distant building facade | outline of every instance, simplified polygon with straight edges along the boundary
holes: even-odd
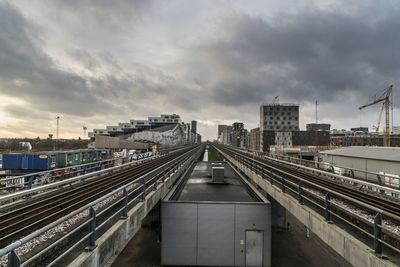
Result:
[[[260,129],[259,127],[250,130],[249,139],[249,150],[254,151],[260,151]]]
[[[244,124],[241,122],[236,122],[231,125],[233,126],[225,125],[218,125],[218,141],[223,144],[243,148],[248,148],[249,144],[249,135],[248,131],[244,128]]]
[[[243,148],[247,148],[248,144],[248,132],[245,128],[244,130],[244,124],[241,122],[236,122],[232,124],[231,141],[231,145],[237,147]]]
[[[330,137],[331,146],[336,147],[361,146],[376,146],[380,147],[384,146],[384,138],[383,134],[379,133],[375,133],[358,131],[334,131],[336,132],[331,132]],[[400,147],[400,134],[390,134],[390,147]]]
[[[152,142],[165,146],[172,146],[191,143],[195,143],[201,141],[201,136],[196,132],[193,132],[192,126],[194,126],[197,132],[197,125],[196,121],[192,121],[191,123],[183,123],[179,115],[175,114],[161,114],[161,117],[150,117],[146,120],[131,120],[128,122],[121,122],[113,126],[108,126],[104,129],[94,129],[93,132],[89,132],[88,135],[93,142],[97,135],[105,136],[118,137],[122,139],[127,139]],[[171,141],[170,145],[166,144]]]
[[[292,132],[292,145],[295,146],[321,146],[325,147],[330,145],[330,135],[329,131],[323,131],[319,130],[317,131],[313,130],[315,131],[296,131]]]
[[[275,104],[260,105],[260,150],[265,151],[269,150],[269,146],[273,143],[278,143],[287,146],[291,146],[291,136],[290,132],[299,130],[299,104],[281,103],[273,103]],[[274,133],[279,132],[278,135]]]
[[[306,124],[306,130],[309,131],[330,131],[331,126],[330,124],[320,123],[309,123],[311,124]]]
[[[354,127],[356,128],[351,128],[350,131],[353,132],[363,132],[367,133],[369,132],[369,128],[367,127]]]
[[[220,142],[225,145],[230,145],[232,141],[232,131],[233,127],[231,126],[227,126],[226,128],[225,126],[220,135]]]
[[[192,133],[196,134],[197,132],[197,121],[193,120],[192,122],[191,120],[191,129]]]
[[[228,127],[232,127],[228,125],[218,125],[218,136],[220,136],[224,130],[225,131]]]
[[[126,135],[139,132],[144,130],[148,130],[168,125],[175,124],[181,124],[182,122],[180,116],[176,114],[163,114],[159,117],[150,117],[146,120],[130,120],[130,122],[121,122],[117,124],[119,125],[108,126],[104,129],[95,129],[91,132],[88,133],[88,137],[93,138],[97,135],[102,135],[115,137],[120,136]]]

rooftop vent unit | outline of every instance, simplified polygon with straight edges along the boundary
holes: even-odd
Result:
[[[224,166],[221,164],[223,163],[212,163],[211,167],[212,171],[212,183],[225,183],[224,178]]]

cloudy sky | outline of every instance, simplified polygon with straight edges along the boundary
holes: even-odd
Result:
[[[273,102],[274,96],[279,96],[281,102],[295,102],[301,104],[300,127],[304,129],[306,123],[314,122],[314,101],[319,100],[319,120],[341,129],[362,125],[370,127],[378,121],[379,106],[369,108],[360,114],[357,107],[365,102],[377,91],[394,84],[395,124],[399,126],[400,84],[400,1],[307,1],[288,0],[282,1],[217,1],[174,0],[164,1],[118,1],[98,0],[6,1],[0,0],[0,137],[29,137],[44,136],[55,131],[56,116],[61,115],[61,137],[77,137],[83,135],[82,125],[91,129],[163,113],[176,113],[181,115],[184,121],[195,119],[199,121],[199,131],[205,139],[215,139],[217,124],[243,121],[248,129],[256,127],[259,120],[259,104]]]

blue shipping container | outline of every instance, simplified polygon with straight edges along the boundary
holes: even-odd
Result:
[[[14,170],[47,170],[52,169],[56,167],[56,155],[50,154],[21,154],[14,153],[10,154],[3,154],[3,169]]]

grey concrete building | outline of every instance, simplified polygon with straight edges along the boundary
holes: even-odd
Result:
[[[102,135],[115,137],[119,137],[128,135],[146,130],[148,130],[168,125],[180,124],[182,121],[179,115],[175,114],[161,114],[160,117],[150,117],[146,120],[130,120],[130,122],[121,122],[117,124],[119,125],[108,126],[104,129],[95,129],[91,132],[88,133],[88,137],[90,137],[93,141],[96,135]]]
[[[223,131],[227,129],[229,129],[227,128],[231,126],[228,125],[218,125],[218,136],[220,136]]]
[[[248,132],[245,128],[244,130],[244,124],[241,122],[234,122],[232,126],[231,139],[231,143],[229,143],[233,146],[243,148],[247,148],[248,146]]]
[[[220,165],[224,170],[223,176],[224,184],[211,182],[210,174],[213,168],[210,162],[198,162],[189,179],[183,179],[162,202],[161,207],[162,224],[161,259],[162,265],[199,266],[260,266],[264,267],[271,266],[271,203],[256,191],[254,187],[244,179],[231,167],[226,162]]]
[[[222,132],[220,136],[221,136],[220,139],[221,143],[225,145],[230,145],[232,141],[232,126],[229,126],[225,128]]]
[[[197,132],[197,121],[193,120],[192,122],[191,120],[191,130],[195,135]]]
[[[171,147],[180,146],[186,144],[186,140],[187,136],[186,137],[184,126],[180,124],[173,124],[169,125],[160,127],[150,130],[147,130],[135,133],[134,133],[127,139],[129,140],[138,141],[142,141],[151,142],[159,145],[164,148]]]
[[[260,151],[260,129],[259,127],[250,130],[249,139],[249,149],[253,151]]]
[[[306,124],[306,130],[309,131],[330,131],[331,126],[330,124],[320,123],[309,123],[311,124]]]
[[[350,131],[353,132],[362,132],[367,133],[369,132],[369,128],[367,127],[353,127],[355,128],[351,128]]]
[[[386,147],[364,147],[355,146],[351,147],[344,147],[336,149],[323,151],[319,153],[321,161],[345,168],[349,168],[372,173],[381,174],[380,181],[379,181],[377,176],[372,174],[362,174],[364,179],[372,180],[376,182],[384,183],[391,186],[400,187],[399,183],[400,169],[400,148]]]
[[[264,151],[268,150],[267,141],[269,140],[267,132],[275,131],[280,132],[284,132],[299,131],[299,104],[281,103],[273,103],[275,104],[260,105],[260,150]],[[281,141],[286,145],[290,145],[288,139],[288,134],[283,133],[277,135],[279,144]]]

